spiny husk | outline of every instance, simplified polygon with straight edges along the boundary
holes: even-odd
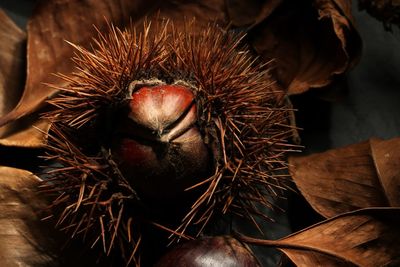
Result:
[[[222,30],[215,24],[200,32],[192,33],[192,24],[188,23],[182,28],[177,29],[171,22],[166,21],[152,26],[145,22],[143,29],[131,28],[122,31],[110,25],[110,34],[100,34],[91,51],[74,45],[77,52],[74,60],[78,70],[70,76],[61,75],[70,85],[66,87],[58,88],[61,92],[58,96],[49,101],[55,108],[43,116],[52,121],[53,125],[50,133],[48,158],[60,163],[61,167],[52,168],[49,172],[51,177],[44,189],[59,195],[52,205],[62,210],[59,222],[66,229],[71,229],[72,234],[95,232],[95,242],[102,241],[105,252],[109,252],[117,241],[127,262],[134,260],[139,265],[138,247],[141,239],[140,224],[152,223],[170,231],[175,238],[186,237],[187,229],[194,226],[199,235],[214,215],[231,213],[248,218],[257,224],[254,216],[265,217],[259,207],[274,207],[269,196],[278,196],[286,187],[286,175],[281,173],[286,169],[285,152],[296,149],[286,141],[293,133],[292,126],[288,125],[290,111],[286,106],[285,95],[274,83],[268,72],[267,65],[260,64],[242,44],[243,36]],[[109,151],[108,126],[110,115],[130,97],[129,86],[131,81],[158,79],[168,83],[183,82],[191,87],[195,95],[198,108],[198,123],[206,143],[214,154],[214,170],[211,176],[186,190],[202,189],[202,193],[181,222],[172,229],[146,219],[140,215],[140,197],[119,171]]]

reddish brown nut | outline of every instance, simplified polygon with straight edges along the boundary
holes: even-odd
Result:
[[[256,267],[260,266],[259,262],[248,248],[247,248],[237,240],[228,236],[217,236],[213,237],[207,237],[201,238],[181,244],[165,254],[158,262],[155,266],[158,267],[209,267],[213,266],[226,267]]]
[[[197,114],[195,98],[190,88],[178,85],[157,85],[142,87],[133,92],[129,104],[129,111],[128,118],[119,126],[117,141],[113,151],[119,161],[121,171],[134,186],[142,196],[154,198],[172,197],[198,182],[207,172],[209,168],[210,156],[197,125]]]

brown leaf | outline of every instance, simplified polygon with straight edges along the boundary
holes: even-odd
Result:
[[[385,141],[374,139],[361,143],[352,145],[342,148],[330,150],[326,152],[302,157],[291,157],[289,160],[289,170],[296,185],[302,194],[316,211],[326,217],[331,217],[341,213],[361,208],[385,206],[399,206],[400,198],[400,171],[398,167],[400,160],[400,138]]]
[[[40,148],[44,146],[46,142],[46,138],[50,127],[50,122],[43,120],[38,120],[34,122],[33,121],[33,125],[29,125],[27,128],[23,128],[16,132],[12,132],[11,134],[4,136],[0,139],[0,145],[7,146],[19,147],[34,148]]]
[[[371,147],[371,153],[379,180],[390,206],[400,207],[400,170],[399,166],[400,162],[400,138],[396,138],[389,140],[370,139]]]
[[[334,75],[343,73],[358,61],[361,44],[360,38],[353,25],[348,0],[314,0],[312,6],[300,1],[285,1],[262,23],[250,31],[251,42],[256,51],[266,60],[274,59],[276,63],[276,74],[278,79],[287,90],[289,94],[297,94],[302,93],[312,88],[324,87],[330,83]]]
[[[45,265],[51,263],[53,257],[51,247],[55,245],[51,237],[43,234],[47,232],[40,225],[40,217],[37,212],[47,204],[35,195],[33,189],[41,179],[29,172],[23,170],[5,167],[0,167],[0,243],[0,257],[2,266],[31,266],[37,264]]]
[[[253,0],[249,1],[237,0],[226,0],[226,8],[229,19],[232,25],[241,27],[246,26],[252,27],[258,24],[268,17],[283,0],[273,0],[265,1]]]
[[[48,97],[55,93],[55,90],[49,87],[44,83],[59,84],[63,82],[60,78],[51,74],[60,72],[65,74],[73,71],[73,65],[70,59],[73,55],[73,48],[64,41],[67,40],[87,48],[96,32],[94,25],[102,32],[107,26],[107,21],[118,26],[128,23],[130,16],[133,21],[144,16],[153,6],[156,0],[152,1],[104,0],[85,0],[81,1],[75,0],[70,1],[62,0],[56,0],[54,1],[41,1],[28,23],[28,54],[27,79],[24,92],[17,106],[10,112],[0,119],[0,125],[3,125],[11,121],[19,118],[31,112],[39,107],[44,101]]]
[[[42,221],[43,216],[47,214],[43,210],[48,206],[48,202],[36,192],[41,179],[29,172],[24,170],[0,166],[0,262],[2,267],[27,266],[92,266],[96,261],[98,254],[87,250],[79,243],[72,243],[68,246],[66,246],[67,237],[54,229],[54,222],[50,222]],[[108,266],[107,262],[103,259],[100,266]]]
[[[15,25],[11,19],[0,9],[0,117],[9,112],[17,103],[22,93],[24,77],[24,66],[25,44],[26,36],[24,32]],[[0,128],[0,137],[5,132],[9,130],[5,128]]]
[[[400,242],[398,242],[400,235],[400,208],[379,208],[377,209],[365,209],[343,214],[314,225],[303,230],[276,241],[270,240],[263,240],[240,236],[239,240],[252,244],[268,246],[277,248],[287,255],[298,267],[321,266],[361,266],[365,267],[386,266],[398,266],[400,263]]]

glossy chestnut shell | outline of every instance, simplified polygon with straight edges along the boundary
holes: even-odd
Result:
[[[118,127],[116,141],[113,147],[113,153],[119,161],[120,170],[137,191],[144,197],[157,198],[166,198],[175,196],[181,193],[187,188],[199,182],[208,172],[210,164],[210,154],[197,125],[197,108],[193,92],[187,87],[179,85],[155,85],[153,86],[144,86],[134,90],[129,101],[129,114]]]

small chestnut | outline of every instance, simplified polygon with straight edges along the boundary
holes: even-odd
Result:
[[[260,264],[251,251],[237,240],[229,236],[215,236],[213,237],[204,237],[177,245],[177,246],[168,252],[157,262],[156,267],[212,267],[216,266],[223,267],[258,267]]]

